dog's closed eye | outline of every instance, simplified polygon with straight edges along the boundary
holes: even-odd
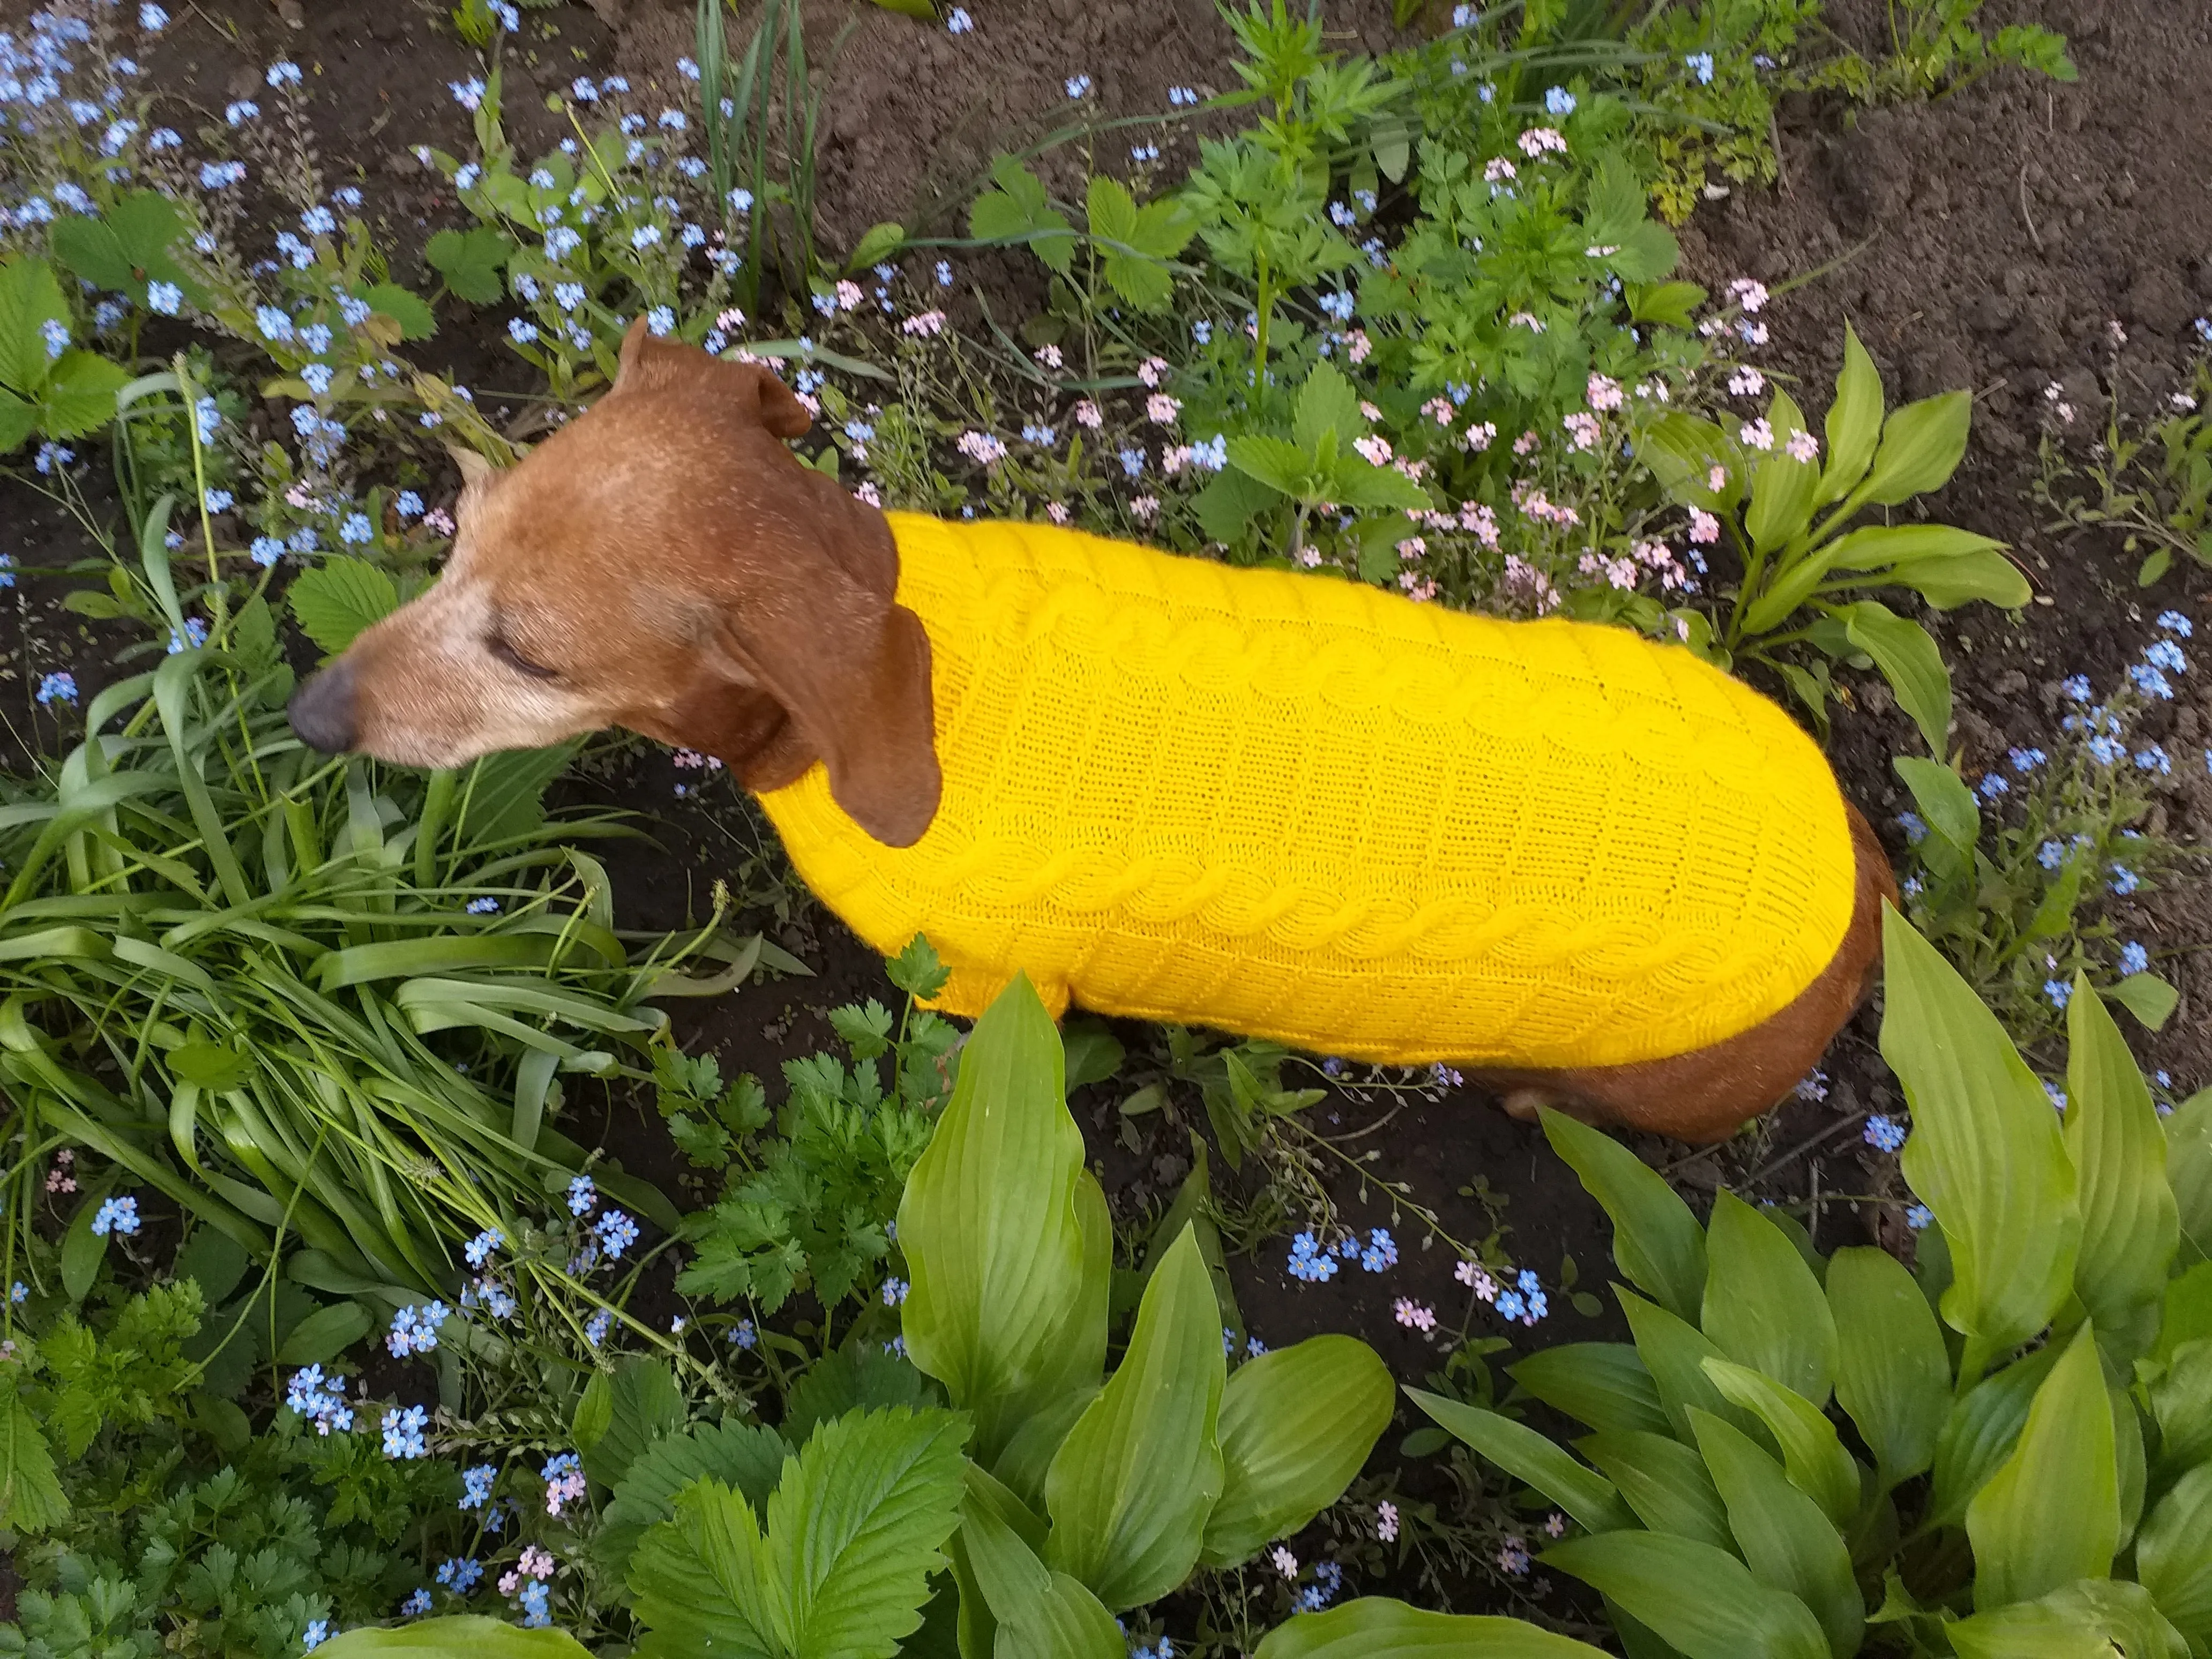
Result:
[[[488,647],[494,657],[522,674],[539,679],[557,679],[561,678],[560,671],[540,665],[523,656],[502,634],[494,633],[487,640]]]

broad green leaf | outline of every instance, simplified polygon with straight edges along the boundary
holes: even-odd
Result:
[[[1267,1633],[1256,1650],[1255,1659],[1595,1659],[1602,1650],[1517,1620],[1484,1615],[1455,1615],[1416,1608],[1389,1598],[1356,1597],[1325,1613],[1298,1614]]]
[[[1944,1633],[1959,1659],[2187,1659],[2189,1644],[2139,1583],[2085,1578],[2035,1601],[2021,1602],[1946,1625]]]
[[[1217,1437],[1225,1372],[1217,1293],[1194,1236],[1188,1229],[1170,1249],[1146,1288],[1129,1345],[1119,1366],[1067,1435],[1046,1475],[1047,1504],[1053,1523],[1046,1550],[1047,1563],[1085,1583],[1109,1609],[1121,1610],[1157,1599],[1182,1583],[1199,1557],[1208,1514],[1224,1490],[1223,1461]]]
[[[2179,988],[2154,972],[2142,972],[2125,976],[2105,991],[2104,999],[2126,1008],[2143,1027],[2154,1032],[2160,1030],[2179,1004]]]
[[[1540,1492],[1592,1533],[1633,1525],[1633,1520],[1608,1481],[1580,1464],[1549,1438],[1526,1425],[1492,1411],[1408,1387],[1407,1393],[1431,1418],[1490,1462]]]
[[[1705,1234],[1687,1206],[1660,1175],[1610,1135],[1548,1108],[1540,1120],[1548,1141],[1607,1212],[1614,1226],[1613,1256],[1624,1276],[1677,1316],[1688,1321],[1699,1316],[1707,1275]]]
[[[2047,1097],[1995,1018],[1941,954],[1886,902],[1884,911],[1885,1010],[1880,1040],[1882,1054],[1899,1078],[1913,1113],[1913,1128],[1901,1158],[1906,1180],[1934,1213],[1950,1251],[1954,1280],[1942,1298],[1943,1317],[1969,1339],[1965,1373],[1969,1378],[1993,1357],[2027,1340],[2047,1326],[2069,1292],[2081,1230],[2075,1176]]]
[[[345,650],[361,633],[398,608],[397,587],[386,572],[364,560],[343,555],[331,556],[300,574],[288,589],[289,603],[299,628],[329,657]]]
[[[1097,1395],[1103,1378],[1114,1271],[1113,1224],[1103,1189],[1087,1169],[1078,1176],[1075,1203],[1084,1237],[1083,1276],[1078,1291],[1048,1351],[1048,1361],[1027,1389],[1006,1398],[1005,1419],[1017,1425],[992,1468],[1028,1503],[1042,1504],[1045,1476],[1066,1431]],[[1212,1224],[1200,1216],[1193,1224],[1203,1252],[1205,1234]]]
[[[1394,468],[1373,465],[1354,453],[1340,457],[1328,492],[1343,507],[1363,510],[1413,511],[1428,508],[1432,501],[1424,488]]]
[[[1051,1572],[1045,1590],[1032,1604],[1000,1624],[994,1659],[1122,1659],[1129,1650],[1119,1622],[1089,1589],[1066,1572]]]
[[[57,221],[49,234],[49,244],[57,260],[73,274],[103,289],[129,293],[137,287],[131,261],[113,228],[102,218],[72,215]]]
[[[845,269],[850,273],[890,260],[905,243],[907,234],[904,226],[896,222],[880,222],[870,227],[855,246]]]
[[[1088,228],[1100,258],[1100,271],[1121,299],[1144,311],[1162,309],[1173,293],[1173,277],[1164,261],[1187,244],[1195,225],[1176,203],[1165,200],[1139,210],[1124,185],[1103,173],[1092,175],[1087,191]]]
[[[1285,495],[1301,500],[1320,500],[1320,490],[1314,475],[1312,457],[1296,444],[1265,434],[1243,434],[1231,438],[1225,447],[1229,465]]]
[[[1707,1359],[1729,1358],[1696,1327],[1615,1285],[1616,1294],[1635,1338],[1638,1352],[1652,1376],[1673,1432],[1687,1444],[1693,1437],[1687,1412],[1693,1407],[1723,1418],[1756,1439],[1765,1432],[1755,1416],[1726,1400],[1703,1368]]]
[[[1736,1548],[1729,1524],[1726,1509],[1699,1453],[1667,1434],[1633,1431],[1618,1431],[1584,1437],[1574,1444],[1611,1482],[1649,1530],[1688,1538],[1732,1552]]]
[[[1323,361],[1316,365],[1301,388],[1293,421],[1293,440],[1297,447],[1310,453],[1318,450],[1323,433],[1334,432],[1340,451],[1349,450],[1354,440],[1366,432],[1368,424],[1360,409],[1358,395],[1346,378],[1332,364]]]
[[[2166,1141],[2150,1092],[2123,1036],[2086,975],[2077,972],[2067,1012],[2069,1047],[2064,1145],[2075,1172],[2082,1231],[2074,1272],[2074,1286],[2115,1358],[2124,1363],[2147,1345],[2179,1244],[2179,1210],[2166,1176]],[[2136,1344],[2125,1334],[2142,1327],[2143,1340]]]
[[[902,1639],[919,1627],[931,1576],[947,1565],[939,1549],[957,1522],[969,1421],[963,1413],[897,1408],[854,1413],[822,1425],[791,1462],[768,1503],[763,1563],[775,1592],[774,1615],[779,1640],[793,1655],[849,1655],[854,1659],[893,1659]]]
[[[577,1408],[571,1434],[587,1476],[606,1486],[618,1486],[638,1455],[661,1436],[676,1432],[684,1425],[684,1396],[668,1363],[656,1358],[633,1356],[622,1360],[613,1372],[595,1371]]]
[[[2206,1088],[2180,1104],[2166,1123],[2168,1178],[2176,1197],[2183,1240],[2184,1261],[2200,1262],[2212,1257],[2212,1088]]]
[[[362,1626],[331,1638],[318,1650],[331,1659],[355,1659],[356,1656],[377,1655],[387,1659],[588,1659],[589,1651],[565,1632],[550,1627],[530,1629],[482,1615],[457,1615],[420,1620],[394,1627]]]
[[[1840,1249],[1831,1258],[1826,1291],[1838,1337],[1836,1398],[1877,1459],[1877,1478],[1885,1492],[1929,1468],[1951,1402],[1950,1365],[1942,1333],[1930,1306],[1907,1270],[1885,1250],[1861,1245]]]
[[[736,1659],[785,1659],[775,1633],[774,1613],[781,1596],[771,1591],[765,1547],[754,1510],[742,1495],[709,1477],[695,1482],[675,1496],[673,1516],[648,1528],[639,1540],[627,1574],[637,1617],[647,1631],[635,1650],[641,1659],[694,1659],[701,1654],[732,1655]]]
[[[1982,551],[1936,562],[1899,566],[1893,579],[1913,589],[1938,610],[1951,610],[1977,599],[2014,610],[2027,605],[2033,595],[2028,581],[2015,565],[2000,551]]]
[[[356,1301],[325,1306],[300,1322],[285,1338],[276,1356],[276,1363],[289,1367],[323,1364],[331,1360],[368,1333],[374,1324],[369,1312]]]
[[[1863,600],[1835,609],[1834,616],[1844,623],[1849,643],[1869,654],[1893,690],[1899,706],[1914,720],[1932,754],[1946,753],[1953,702],[1950,678],[1936,644],[1918,623],[1899,616],[1875,600]]]
[[[88,1191],[64,1237],[60,1263],[63,1288],[71,1303],[81,1303],[93,1286],[105,1257],[109,1237],[106,1232],[94,1232],[93,1226],[105,1195],[104,1190]]]
[[[1243,537],[1255,514],[1281,501],[1281,493],[1232,465],[1214,475],[1193,500],[1193,507],[1206,534],[1213,540],[1234,544]]]
[[[2158,1334],[2151,1358],[2160,1363],[2167,1362],[2184,1344],[2212,1336],[2212,1262],[2200,1262],[2171,1279],[2166,1287]]]
[[[1972,396],[1960,390],[1910,404],[1892,413],[1884,423],[1881,442],[1861,489],[1866,500],[1876,505],[1894,506],[1947,483],[1962,459],[1971,423]]]
[[[1861,482],[1873,459],[1883,422],[1884,394],[1880,375],[1848,320],[1845,326],[1843,364],[1838,378],[1836,395],[1826,418],[1827,462],[1816,497],[1817,507],[1843,499]]]
[[[1948,848],[1949,856],[1937,867],[1948,870],[1961,870],[1970,862],[1979,837],[1980,813],[1972,793],[1954,769],[1941,762],[1917,757],[1893,757],[1892,766],[1907,785],[1935,842],[1923,843],[1923,856],[1934,865]]]
[[[2035,1599],[2081,1578],[2107,1577],[2122,1533],[2112,1415],[2090,1325],[2082,1325],[2037,1390],[2014,1451],[1967,1505],[1966,1522],[1976,1563],[1974,1600],[1978,1612]]]
[[[0,386],[0,455],[5,455],[21,445],[37,428],[37,408]],[[64,604],[85,604],[103,598],[90,590],[80,589],[64,596]]]
[[[1745,521],[1757,553],[1770,554],[1806,532],[1821,470],[1816,463],[1795,459],[1786,447],[1794,434],[1809,428],[1796,401],[1778,388],[1771,404],[1768,419],[1773,447],[1754,469],[1752,501]]]
[[[1733,441],[1712,422],[1677,410],[1663,415],[1647,429],[1638,457],[1649,465],[1664,489],[1679,502],[1716,512],[1734,502],[1738,485],[1740,453]],[[1721,489],[1711,486],[1713,468],[1719,467],[1724,475]]]
[[[712,1478],[733,1490],[758,1511],[776,1485],[790,1449],[776,1429],[727,1420],[718,1424],[700,1424],[681,1432],[661,1437],[635,1458],[602,1511],[590,1548],[614,1583],[626,1580],[629,1562],[647,1528],[673,1517],[677,1495],[696,1480]]]
[[[2148,1386],[2148,1403],[2160,1431],[2161,1467],[2171,1473],[2212,1459],[2212,1339],[2201,1339],[2179,1346],[2161,1375]]]
[[[1632,289],[1629,294],[1631,320],[1639,323],[1686,330],[1694,325],[1696,309],[1703,305],[1710,295],[1707,290],[1694,283],[1679,280]]]
[[[2136,1577],[2154,1598],[2160,1612],[2188,1637],[2201,1644],[2212,1643],[2212,1462],[2191,1469],[2159,1500],[2142,1525],[2136,1547]]]
[[[57,362],[42,391],[38,404],[40,426],[51,437],[64,440],[78,438],[106,426],[116,416],[116,395],[131,379],[125,368],[92,351],[78,349],[65,352]]]
[[[1208,1565],[1228,1566],[1246,1559],[1273,1539],[1297,1531],[1343,1493],[1394,1415],[1395,1388],[1389,1369],[1370,1346],[1349,1336],[1327,1334],[1261,1356],[1241,1366],[1226,1381],[1219,1416],[1218,1441],[1224,1470],[1222,1492],[1206,1522],[1201,1559]]]
[[[411,342],[432,337],[436,332],[435,316],[428,304],[413,292],[388,281],[364,288],[359,297],[372,307],[374,313],[388,317],[400,327],[402,338]]]
[[[1507,1375],[1530,1395],[1599,1431],[1634,1430],[1665,1434],[1670,1427],[1655,1383],[1632,1345],[1610,1343],[1564,1344],[1541,1350],[1507,1369]]]
[[[70,1517],[70,1504],[58,1480],[50,1446],[29,1405],[10,1380],[10,1385],[0,1392],[0,1525],[19,1533],[33,1534],[51,1530]]]
[[[803,1443],[819,1424],[843,1416],[853,1410],[900,1406],[916,1407],[943,1404],[933,1386],[915,1367],[872,1341],[852,1341],[813,1364],[786,1392],[779,1431],[793,1446]]]
[[[1862,1491],[1861,1468],[1843,1445],[1833,1425],[1818,1406],[1764,1373],[1722,1360],[1706,1360],[1704,1369],[1726,1398],[1757,1416],[1782,1452],[1785,1473],[1793,1485],[1813,1498],[1837,1528],[1847,1528],[1860,1509]]]
[[[1830,1650],[1819,1622],[1802,1601],[1760,1583],[1738,1558],[1715,1547],[1658,1533],[1624,1531],[1569,1541],[1544,1552],[1543,1563],[1592,1585],[1688,1659],[1829,1659]]]
[[[1932,1468],[1930,1501],[1923,1522],[1925,1527],[1962,1524],[1968,1504],[2010,1454],[2024,1425],[2035,1394],[2062,1351],[2057,1345],[2047,1345],[1986,1377],[1952,1406],[1938,1438]]]
[[[1889,570],[1899,574],[1948,562],[1975,553],[2001,550],[2004,543],[1940,523],[1864,526],[1841,537],[1826,550],[1826,562],[1832,569],[1874,572]]]
[[[1042,183],[1018,160],[1003,155],[994,165],[993,176],[998,186],[978,196],[969,210],[969,234],[976,240],[988,241],[1025,241],[1048,266],[1064,276],[1072,269],[1074,250],[1071,228],[1066,217],[1050,206]]]
[[[513,241],[503,233],[489,226],[479,225],[465,231],[449,228],[433,234],[423,248],[423,258],[439,273],[452,293],[474,305],[498,304],[504,294],[499,274],[516,249]]]
[[[945,1384],[953,1402],[978,1413],[978,1461],[991,1462],[1018,1424],[995,1420],[995,1403],[1019,1394],[1065,1361],[1054,1343],[1085,1284],[1085,1233],[1075,1191],[1085,1165],[1082,1139],[1066,1106],[1059,1039],[1034,988],[1024,975],[1000,994],[975,1027],[962,1052],[953,1096],[907,1183],[898,1217],[901,1245],[910,1269],[911,1289],[902,1310],[904,1335],[915,1364]]]
[[[1836,1332],[1821,1287],[1792,1242],[1771,1220],[1724,1189],[1718,1193],[1707,1226],[1708,1275],[1703,1298],[1701,1329],[1728,1357],[1772,1378],[1818,1406],[1826,1402],[1832,1384],[1836,1357]]]
[[[1844,1537],[1815,1501],[1788,1480],[1782,1467],[1746,1436],[1709,1413],[1692,1411],[1692,1419],[1700,1450],[1729,1515],[1730,1528],[1742,1557],[1755,1577],[1774,1589],[1789,1592],[1811,1609],[1825,1631],[1834,1659],[1845,1659],[1856,1651],[1863,1633],[1864,1610]]]
[[[66,302],[51,267],[41,258],[21,255],[0,265],[0,383],[27,398],[37,391],[51,371],[51,359],[41,326],[50,321],[67,323],[69,314]]]

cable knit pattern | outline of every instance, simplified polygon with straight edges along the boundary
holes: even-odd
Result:
[[[902,562],[897,599],[921,617],[931,641],[942,808],[918,844],[896,850],[873,841],[833,803],[822,767],[762,799],[803,879],[868,943],[888,955],[922,932],[954,971],[938,1006],[972,1018],[1021,969],[1056,1012],[1069,1001],[1102,1012],[1211,1026],[1355,1059],[1551,1067],[1633,1062],[1678,1054],[1740,1033],[1782,1009],[1823,970],[1844,937],[1855,895],[1854,852],[1838,786],[1819,748],[1771,702],[1688,653],[1613,628],[1555,620],[1519,624],[1451,611],[1322,576],[1241,569],[1043,526],[890,515]]]

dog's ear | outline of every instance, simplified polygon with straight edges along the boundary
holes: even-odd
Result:
[[[741,762],[746,787],[766,790],[793,781],[818,757],[826,768],[832,798],[863,830],[886,845],[902,848],[918,841],[937,813],[942,778],[935,752],[930,643],[918,616],[894,601],[897,569],[896,549],[884,516],[822,475],[793,465],[808,479],[805,520],[787,526],[787,534],[805,551],[781,565],[779,577],[720,607],[713,618],[710,650],[735,690],[751,689],[773,699],[785,719],[781,727],[737,706],[721,712],[760,736],[764,744]]]
[[[620,348],[617,373],[608,395],[672,389],[698,391],[727,404],[730,413],[756,420],[775,437],[790,440],[805,434],[811,419],[792,390],[775,374],[758,364],[726,362],[695,346],[653,337],[642,317],[629,325]]]

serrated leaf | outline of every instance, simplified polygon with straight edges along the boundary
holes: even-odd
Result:
[[[999,188],[980,194],[969,210],[969,235],[980,240],[1025,241],[1047,265],[1064,276],[1073,267],[1074,244],[1069,221],[1049,205],[1043,185],[1028,168],[1012,157],[1001,156],[993,167],[993,176]]]
[[[1297,447],[1310,454],[1319,450],[1323,433],[1334,432],[1340,452],[1349,450],[1354,439],[1367,430],[1358,393],[1340,371],[1327,362],[1317,362],[1300,389],[1293,421],[1293,440]]]
[[[1727,1357],[1767,1376],[1817,1406],[1825,1404],[1832,1385],[1836,1356],[1836,1332],[1821,1287],[1790,1240],[1767,1218],[1724,1189],[1718,1193],[1707,1224],[1706,1247],[1709,1268],[1699,1326]]]
[[[2096,1351],[2093,1326],[2083,1324],[2038,1388],[2014,1451],[1967,1505],[1965,1525],[1975,1554],[1974,1602],[1978,1612],[2035,1599],[2081,1578],[2107,1577],[2122,1534],[2112,1413]]]
[[[1518,1620],[1489,1615],[1456,1615],[1416,1608],[1390,1598],[1367,1596],[1354,1599],[1322,1613],[1299,1613],[1267,1633],[1256,1650],[1255,1659],[1596,1659],[1602,1650]]]
[[[1224,1486],[1205,1523],[1202,1559],[1210,1565],[1230,1566],[1248,1559],[1272,1540],[1297,1531],[1344,1492],[1393,1417],[1395,1389],[1389,1370],[1369,1346],[1346,1335],[1321,1335],[1251,1359],[1229,1377],[1223,1396],[1218,1435],[1224,1467]]]
[[[131,379],[126,368],[88,349],[70,349],[56,362],[39,400],[38,425],[48,436],[61,440],[76,439],[107,426],[116,415],[116,395]]]
[[[686,1412],[683,1393],[669,1364],[658,1358],[633,1356],[623,1360],[613,1372],[595,1372],[578,1407],[571,1433],[587,1476],[604,1486],[614,1486],[621,1481],[635,1459],[656,1439],[682,1429]]]
[[[499,274],[515,249],[514,242],[503,233],[489,226],[477,226],[465,231],[449,228],[435,233],[424,246],[423,258],[442,276],[447,288],[459,296],[477,305],[496,304],[505,294]]]
[[[785,1659],[773,1632],[764,1546],[754,1510],[743,1496],[713,1478],[695,1481],[676,1498],[672,1517],[646,1530],[629,1563],[628,1581],[638,1619],[647,1629],[636,1650],[641,1659],[693,1659],[707,1652],[741,1659]]]
[[[1225,543],[1235,543],[1243,536],[1254,514],[1281,500],[1280,492],[1232,466],[1216,474],[1194,499],[1193,505],[1201,527],[1209,538]]]
[[[1950,1407],[1950,1366],[1942,1336],[1929,1303],[1905,1268],[1885,1251],[1863,1245],[1838,1250],[1831,1259],[1826,1289],[1838,1338],[1836,1398],[1877,1459],[1877,1476],[1884,1492],[1929,1468]]]
[[[436,319],[429,305],[419,296],[396,283],[386,282],[372,285],[362,291],[360,297],[373,308],[374,313],[390,318],[400,328],[402,339],[417,341],[432,337],[436,332]]]
[[[1603,1206],[1613,1224],[1613,1257],[1624,1275],[1672,1313],[1686,1320],[1700,1312],[1708,1271],[1705,1234],[1686,1206],[1662,1177],[1610,1135],[1548,1109],[1542,1115],[1542,1127],[1554,1151],[1572,1167],[1583,1187]]]
[[[0,456],[10,453],[24,442],[37,428],[37,411],[34,406],[24,401],[3,387],[0,387]]]
[[[1997,1021],[1942,955],[1885,902],[1884,916],[1885,1012],[1880,1037],[1881,1054],[1902,1083],[1914,1124],[1900,1161],[1907,1181],[1933,1212],[1949,1249],[1954,1279],[1942,1302],[1944,1319],[1970,1339],[1966,1375],[2045,1328],[2069,1291],[2081,1230],[2074,1172],[2048,1098]]]
[[[712,1478],[733,1490],[757,1510],[765,1504],[781,1474],[789,1449],[781,1433],[769,1426],[728,1422],[702,1425],[657,1439],[632,1462],[601,1514],[591,1550],[604,1569],[618,1582],[627,1577],[629,1564],[647,1528],[673,1517],[677,1495],[697,1480]]]
[[[32,1411],[10,1380],[10,1385],[0,1392],[0,1525],[18,1532],[36,1534],[60,1525],[70,1514],[70,1504],[58,1481],[51,1449]]]
[[[46,381],[52,362],[41,330],[45,322],[68,320],[67,305],[52,270],[43,259],[20,255],[0,266],[0,384],[26,395],[34,392]]]
[[[287,596],[295,623],[325,654],[332,657],[344,651],[362,632],[399,607],[398,593],[389,574],[366,561],[349,556],[333,556],[303,572],[293,581]]]
[[[853,1342],[815,1363],[785,1395],[781,1430],[793,1444],[803,1443],[818,1425],[858,1409],[895,1407],[921,1407],[942,1405],[929,1381],[910,1364],[872,1342]]]
[[[1225,449],[1230,466],[1284,495],[1305,501],[1321,499],[1310,456],[1294,443],[1264,434],[1241,434],[1230,439]]]

